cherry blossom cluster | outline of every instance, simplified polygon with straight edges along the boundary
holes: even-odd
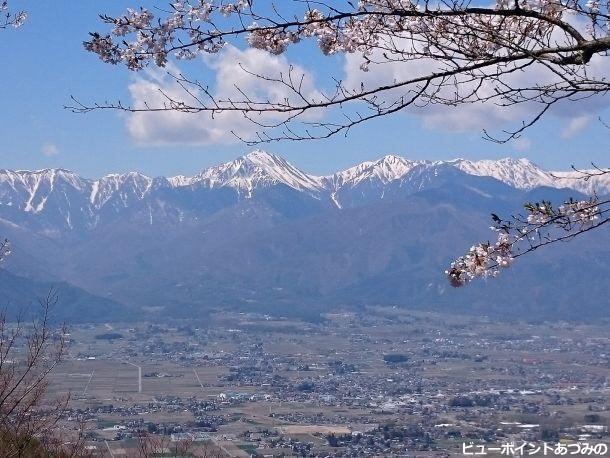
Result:
[[[494,8],[471,8],[460,2],[434,4],[410,0],[361,0],[352,9],[341,11],[317,3],[320,9],[308,8],[299,19],[287,20],[278,14],[278,18],[271,18],[253,12],[251,1],[195,0],[178,0],[171,4],[171,11],[156,19],[147,9],[130,9],[121,17],[103,16],[104,21],[113,27],[108,34],[93,33],[84,46],[107,62],[114,64],[122,63],[136,71],[150,62],[165,67],[169,54],[181,59],[191,59],[202,53],[217,53],[228,39],[243,35],[250,46],[280,55],[291,45],[305,39],[315,39],[324,54],[347,53],[361,53],[363,57],[362,69],[367,70],[374,50],[384,50],[387,60],[413,58],[424,55],[442,59],[460,57],[472,60],[483,59],[531,50],[544,44],[558,27],[578,42],[577,31],[564,22],[566,11],[573,11],[586,18],[592,33],[608,33],[608,4],[601,4],[599,0],[589,0],[585,5],[576,0],[497,0]],[[396,40],[408,40],[411,44],[398,49]]]
[[[470,248],[467,254],[457,259],[450,265],[450,269],[445,272],[452,286],[457,287],[462,286],[466,284],[477,277],[484,278],[497,276],[501,268],[505,268],[509,266],[513,258],[511,236],[505,232],[499,232],[497,243],[493,244],[488,242],[475,245]]]
[[[214,15],[218,14],[225,18],[242,13],[250,5],[248,0],[240,0],[235,2],[199,1],[179,0],[171,4],[172,12],[163,18],[157,18],[146,8],[130,9],[122,16],[117,17],[103,16],[103,20],[113,26],[109,34],[92,33],[90,40],[84,43],[86,49],[97,54],[105,62],[113,64],[124,63],[130,70],[140,70],[152,60],[157,66],[164,67],[172,51],[178,59],[193,59],[201,52],[216,53],[225,45],[224,36],[227,35],[213,26]],[[128,41],[126,36],[132,36],[132,40]]]
[[[572,229],[575,225],[582,229],[595,223],[600,217],[600,209],[598,201],[596,197],[589,198],[591,199],[578,201],[572,200],[567,201],[555,209],[550,202],[544,201],[541,203],[526,203],[525,208],[528,212],[526,222],[531,225],[547,225],[551,223],[566,229]]]
[[[593,198],[587,201],[570,201],[559,207],[559,213],[570,219],[573,219],[583,227],[589,226],[599,219],[601,213],[600,208],[597,203],[597,199]]]
[[[21,27],[27,18],[27,12],[23,11],[20,11],[16,13],[11,13],[9,10],[9,6],[8,1],[1,1],[0,4],[0,29],[3,29],[9,27],[17,28]]]
[[[4,241],[0,243],[0,262],[3,260],[11,253],[9,241],[5,239]]]
[[[496,277],[502,269],[510,266],[513,259],[547,244],[570,239],[608,221],[604,215],[610,211],[610,201],[599,201],[596,197],[579,201],[571,199],[556,208],[548,201],[524,204],[526,215],[513,216],[510,220],[504,220],[493,214],[494,225],[490,228],[498,233],[498,238],[495,244],[488,242],[478,244],[471,247],[467,254],[454,261],[445,273],[452,286],[461,287],[476,278]]]

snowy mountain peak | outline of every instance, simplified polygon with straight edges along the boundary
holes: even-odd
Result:
[[[84,181],[73,172],[60,168],[48,168],[33,171],[25,170],[18,170],[13,172],[6,170],[1,171],[0,174],[4,177],[11,176],[13,180],[21,181],[24,183],[31,183],[35,185],[39,185],[45,183],[52,188],[57,182],[64,182],[78,189],[82,189],[83,187]],[[5,178],[0,178],[4,181]]]
[[[407,160],[399,156],[392,155],[388,155],[376,161],[367,161],[337,173],[329,177],[326,177],[326,181],[332,186],[333,191],[345,186],[353,187],[365,181],[377,181],[381,184],[387,184],[403,177],[419,163]]]
[[[247,154],[241,157],[243,159],[254,163],[261,164],[265,164],[272,165],[278,162],[282,162],[283,158],[271,153],[265,151],[260,149],[256,149]]]
[[[150,190],[152,185],[153,179],[137,172],[129,172],[122,174],[109,174],[91,183],[89,198],[89,202],[96,208],[100,208],[113,198],[117,195],[123,206],[127,206],[130,200],[141,200]]]
[[[556,179],[548,172],[542,169],[528,159],[524,158],[517,159],[511,158],[505,158],[498,160],[486,160],[472,161],[464,159],[459,159],[449,162],[459,169],[467,173],[472,175],[493,177],[511,186],[521,189],[529,189],[540,186],[544,186],[557,187]]]
[[[171,177],[167,178],[167,180],[173,188],[174,187],[181,187],[191,185],[193,181],[193,179],[194,178],[183,175],[178,175]]]
[[[83,192],[87,186],[87,182],[68,170],[62,169],[44,169],[34,171],[22,170],[14,171],[0,170],[0,200],[7,205],[14,206],[27,212],[38,213],[43,211],[50,196],[59,188],[64,195],[68,189],[72,188],[78,193]]]
[[[192,179],[192,183],[200,183],[210,188],[231,187],[243,193],[247,197],[251,196],[252,191],[258,187],[267,187],[271,185],[283,184],[299,191],[304,191],[317,194],[321,189],[320,180],[301,171],[282,158],[260,150],[256,150],[231,162],[207,169]]]
[[[399,156],[392,155],[388,155],[374,163],[374,169],[377,176],[385,183],[387,183],[401,178],[415,166],[418,165],[418,162],[407,160]]]

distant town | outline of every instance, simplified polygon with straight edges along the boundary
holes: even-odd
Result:
[[[204,322],[188,321],[73,326],[69,331],[69,357],[53,372],[48,397],[70,390],[70,406],[61,419],[67,435],[84,434],[87,451],[94,456],[135,456],[144,439],[162,439],[168,452],[188,443],[195,456],[281,456],[313,457],[464,456],[474,447],[496,456],[509,455],[507,445],[607,444],[609,440],[610,360],[610,339],[604,326],[551,323],[529,324],[523,322],[501,323],[483,318],[434,314],[387,307],[372,307],[359,311],[331,313],[316,323],[252,313],[221,313]],[[541,448],[537,455],[553,455]]]

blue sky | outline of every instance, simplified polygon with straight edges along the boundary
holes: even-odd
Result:
[[[71,94],[84,101],[131,100],[128,86],[141,77],[121,68],[104,64],[81,47],[90,30],[106,30],[97,17],[98,13],[119,13],[129,6],[150,5],[155,2],[133,3],[129,1],[102,2],[94,0],[65,1],[49,0],[11,1],[11,9],[27,9],[30,17],[21,29],[0,31],[0,53],[3,65],[0,87],[0,137],[0,167],[15,169],[37,169],[47,167],[63,167],[92,178],[106,173],[136,170],[152,175],[192,174],[211,165],[230,160],[253,149],[242,143],[221,141],[185,145],[172,139],[161,146],[141,144],[126,127],[126,115],[109,111],[75,115],[62,107],[70,102]],[[570,165],[585,166],[592,161],[604,166],[609,165],[607,144],[610,134],[597,120],[599,113],[609,120],[608,109],[600,113],[592,111],[585,116],[549,116],[525,134],[525,141],[500,146],[483,140],[480,128],[456,134],[450,126],[437,123],[431,128],[421,116],[405,113],[372,122],[353,130],[347,138],[341,135],[325,141],[276,143],[261,146],[268,151],[280,154],[304,170],[320,174],[332,172],[364,160],[374,159],[389,153],[399,154],[411,159],[426,159],[526,157],[549,169],[567,169]],[[287,56],[291,62],[299,63],[319,80],[330,72],[341,74],[344,61],[342,56],[324,57],[308,48],[303,48]],[[188,71],[198,76],[212,78],[213,74],[200,60],[189,64]]]

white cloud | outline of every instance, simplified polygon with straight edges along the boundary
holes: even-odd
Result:
[[[436,103],[422,105],[422,101],[411,106],[404,111],[421,117],[425,126],[430,129],[451,132],[481,131],[482,129],[499,130],[504,126],[526,118],[532,111],[532,105],[520,104],[508,107],[500,107],[493,102],[479,102],[454,105]],[[345,83],[348,88],[359,88],[363,82],[365,88],[371,88],[408,80],[440,71],[439,64],[431,59],[421,59],[410,62],[395,62],[378,65],[371,65],[369,71],[364,73],[360,70],[361,56],[354,54],[347,56],[345,67],[346,78]],[[465,81],[466,77],[457,76],[457,85],[448,84],[436,94],[449,100],[468,93],[475,86],[474,82]],[[390,91],[380,96],[391,103],[403,96],[408,100],[411,91],[416,89],[415,84]],[[525,79],[538,79],[538,77],[523,73],[511,75],[512,83],[516,86],[526,84]],[[495,93],[492,83],[485,81],[478,90],[480,97],[491,96]]]
[[[448,132],[460,132],[489,130],[490,134],[520,127],[522,121],[529,121],[544,107],[534,102],[522,103],[510,106],[500,106],[492,101],[453,105],[439,103],[407,107],[405,112],[419,116],[427,128]],[[346,56],[344,68],[346,87],[358,90],[362,83],[365,88],[373,88],[428,75],[443,70],[438,63],[430,59],[419,59],[408,62],[399,61],[380,64],[370,64],[368,73],[361,71],[362,56],[356,53]],[[562,118],[579,117],[603,110],[610,105],[610,98],[601,94],[593,97],[561,102],[551,108],[548,114]],[[535,64],[530,66],[524,71],[503,75],[502,82],[512,87],[534,87],[538,84],[558,82],[558,76],[544,65]],[[475,88],[475,82],[466,81],[466,77],[457,76],[458,85],[448,83],[436,94],[449,100],[458,96],[458,92],[463,95]],[[610,61],[607,57],[595,55],[589,64],[586,75],[590,78],[601,78],[610,73]],[[401,89],[394,89],[378,96],[390,104],[403,96],[408,100],[411,91],[416,89],[415,84]],[[478,90],[480,97],[495,95],[495,85],[486,79]],[[384,61],[384,57],[372,55],[371,61]],[[400,42],[394,38],[393,43],[400,47]],[[405,50],[412,44],[405,41]],[[495,72],[490,68],[489,73]]]
[[[144,146],[159,146],[172,144],[199,145],[229,143],[237,141],[230,131],[248,139],[259,129],[237,112],[218,113],[213,117],[208,113],[184,113],[172,112],[135,113],[126,115],[126,126],[134,142]],[[281,74],[286,75],[291,64],[284,55],[274,56],[256,49],[241,50],[228,45],[221,53],[204,57],[203,63],[213,74],[210,81],[210,89],[216,99],[243,99],[236,86],[257,100],[296,100],[288,87],[256,77],[243,70],[242,66],[252,73],[276,77]],[[490,135],[517,128],[537,114],[542,106],[532,102],[503,107],[493,102],[475,103],[453,106],[437,103],[424,106],[412,106],[403,111],[420,117],[427,128],[447,132],[462,132],[488,130]],[[342,80],[345,86],[357,90],[363,85],[369,88],[426,75],[439,69],[438,63],[428,59],[421,59],[411,62],[396,62],[380,65],[370,65],[370,72],[361,71],[362,56],[348,53],[345,57]],[[193,99],[163,70],[151,69],[138,75],[129,88],[134,107],[143,107],[146,102],[150,106],[160,106],[167,101],[159,89],[174,99],[197,104],[194,98],[206,96],[202,90],[193,89]],[[564,135],[575,135],[582,120],[573,120],[605,109],[610,105],[608,96],[596,96],[577,101],[566,101],[553,106],[547,115],[572,119]],[[557,80],[556,74],[543,65],[530,65],[527,70],[504,75],[503,82],[515,87],[532,87]],[[293,66],[294,75],[304,75],[303,91],[309,99],[321,97],[315,87],[313,74],[298,66]],[[588,68],[589,76],[610,74],[610,59],[595,55]],[[379,96],[390,103],[406,95],[411,87],[389,91]],[[485,80],[478,92],[482,96],[495,94],[495,86]],[[299,120],[319,119],[323,114],[328,121],[334,116],[321,109]],[[455,97],[456,87],[447,84],[439,94],[449,99]],[[462,94],[473,88],[475,83],[460,81],[457,88]],[[166,69],[175,74],[181,71],[174,64]],[[265,115],[260,121],[276,120],[281,118]],[[516,150],[528,148],[527,142],[523,140]]]
[[[54,156],[59,154],[59,150],[57,146],[55,144],[47,142],[48,143],[43,144],[42,148],[41,149],[41,153],[45,156],[49,157]]]
[[[316,97],[312,74],[297,65],[293,65],[283,56],[274,56],[262,51],[254,49],[240,50],[232,46],[227,46],[220,54],[207,57],[204,62],[215,74],[215,83],[212,90],[215,99],[243,99],[240,90],[257,100],[280,101],[294,96],[287,87],[259,78],[248,73],[277,77],[282,73],[285,77],[291,67],[294,76],[304,75],[302,90],[308,97]],[[236,132],[240,137],[249,137],[260,129],[238,112],[228,112],[218,113],[213,116],[209,113],[185,113],[174,111],[129,113],[126,118],[126,126],[131,136],[137,144],[144,146],[160,146],[173,144],[192,145],[203,145],[236,142],[236,138],[230,131]],[[145,103],[151,107],[162,106],[167,100],[163,93],[174,99],[197,105],[195,98],[207,99],[202,89],[192,87],[192,96],[188,95],[180,85],[163,70],[154,69],[137,76],[135,80],[129,87],[134,107],[144,107]],[[166,69],[174,75],[181,72],[173,63]],[[279,117],[260,117],[261,121],[278,121]]]
[[[572,118],[568,124],[561,134],[561,138],[566,139],[570,138],[578,134],[584,130],[589,124],[591,120],[591,117],[586,115],[583,115]]]

